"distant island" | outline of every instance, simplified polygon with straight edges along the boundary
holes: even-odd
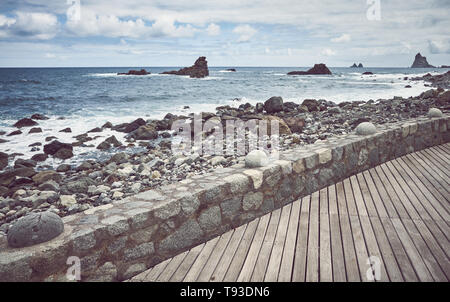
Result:
[[[177,71],[169,71],[163,72],[160,74],[164,74],[181,75],[188,76],[192,78],[202,78],[208,76],[209,76],[209,72],[206,57],[203,56],[198,58],[195,62],[193,66],[189,67],[183,68]]]
[[[435,66],[429,64],[427,61],[426,57],[422,56],[419,52],[415,57],[415,59],[411,67],[412,68],[435,68]]]
[[[363,64],[361,63],[360,62],[357,66],[356,63],[355,63],[351,66],[349,67],[352,68],[363,68]]]
[[[291,75],[330,75],[332,74],[325,64],[321,63],[322,64],[315,64],[313,68],[312,68],[307,71],[295,71],[289,72],[286,74]]]

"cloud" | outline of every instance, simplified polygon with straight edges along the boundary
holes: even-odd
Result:
[[[351,36],[348,34],[342,34],[342,35],[336,38],[331,39],[331,42],[339,43],[344,42],[350,42],[351,40]]]
[[[321,53],[322,55],[327,56],[332,56],[336,55],[336,52],[329,48],[326,48],[322,50]]]
[[[52,39],[57,33],[59,24],[56,16],[51,14],[43,13],[16,12],[13,18],[9,18],[3,15],[0,15],[0,37],[19,37],[33,39],[45,40]]]
[[[216,36],[220,34],[220,26],[213,23],[209,24],[209,25],[206,30],[208,35],[211,36]]]
[[[191,37],[198,30],[189,25],[175,25],[175,20],[168,16],[160,16],[152,25],[147,25],[143,19],[139,18],[135,20],[125,20],[113,15],[97,15],[92,11],[83,10],[82,17],[80,20],[68,20],[66,24],[66,28],[72,35],[79,36],[95,36],[118,37],[138,38],[161,37]]]
[[[430,53],[435,54],[450,54],[450,39],[448,40],[433,41],[429,40],[428,42],[428,46]]]
[[[240,35],[237,41],[238,42],[248,42],[257,32],[258,31],[249,25],[247,24],[245,25],[240,25],[238,26],[233,29],[233,33],[239,34]]]

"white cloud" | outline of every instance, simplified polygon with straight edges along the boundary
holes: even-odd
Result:
[[[238,42],[248,42],[257,32],[257,30],[247,24],[243,25],[240,25],[234,28],[233,31],[235,33],[240,35],[237,41]]]
[[[326,48],[322,50],[321,53],[323,55],[328,56],[332,56],[336,55],[336,52],[329,48]]]
[[[9,18],[3,15],[0,15],[0,37],[6,37],[17,36],[27,38],[45,40],[53,38],[56,34],[58,30],[58,22],[56,16],[51,14],[42,13],[16,12],[14,18]]]
[[[450,39],[448,40],[443,40],[433,41],[429,40],[428,42],[428,46],[430,53],[435,54],[450,54]]]
[[[209,25],[206,30],[208,35],[211,36],[216,36],[220,34],[220,26],[213,23],[209,24]]]
[[[346,42],[350,42],[351,40],[351,36],[348,34],[342,34],[342,35],[336,38],[331,39],[331,41],[337,43]]]

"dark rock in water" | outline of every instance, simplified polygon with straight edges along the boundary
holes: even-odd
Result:
[[[57,172],[61,172],[63,173],[69,171],[71,168],[71,166],[67,164],[62,164],[58,166],[56,170]]]
[[[305,99],[302,103],[302,105],[307,107],[309,112],[312,112],[319,111],[319,105],[320,105],[318,101],[314,99]]]
[[[56,140],[50,143],[51,144],[44,145],[44,152],[47,154],[53,155],[58,151],[62,149],[67,149],[72,151],[73,149],[72,144],[62,143]]]
[[[410,85],[406,85],[405,88],[412,88],[412,86]]]
[[[104,128],[112,128],[113,126],[111,122],[107,122],[101,127]]]
[[[46,137],[45,140],[46,142],[51,141],[55,139],[57,139],[57,137],[53,136],[48,136],[50,137]]]
[[[49,241],[62,233],[64,229],[64,225],[62,219],[55,213],[48,211],[47,212],[35,213],[31,213],[23,217],[13,224],[8,231],[7,239],[9,247],[18,248],[25,247]]]
[[[448,65],[443,65],[439,68],[450,68],[450,66]]]
[[[0,140],[0,144],[3,143],[9,142],[7,140],[1,139]]]
[[[426,57],[422,56],[419,52],[415,57],[415,59],[411,67],[412,68],[435,68],[435,66],[429,64],[427,61]]]
[[[106,150],[111,148],[112,146],[117,147],[122,146],[122,143],[119,142],[115,136],[111,136],[97,146],[97,149],[102,150]]]
[[[226,71],[235,72],[236,72],[236,69],[232,68],[228,68],[230,69],[226,69]]]
[[[177,71],[170,71],[164,72],[161,74],[165,74],[182,75],[189,76],[192,78],[202,78],[208,76],[209,76],[209,72],[207,64],[206,57],[203,56],[198,58],[195,62],[193,66],[189,67],[183,68]]]
[[[279,112],[283,110],[283,99],[280,97],[271,97],[270,99],[266,100],[264,104],[264,108],[268,114]]]
[[[188,106],[184,106],[183,109],[190,109],[190,107]]]
[[[158,133],[153,126],[149,125],[145,125],[141,126],[136,130],[130,133],[127,137],[128,138],[132,138],[136,140],[150,140],[155,139],[158,137]]]
[[[71,133],[72,132],[71,128],[67,127],[69,128],[65,128],[59,131],[60,132],[67,133]]]
[[[15,130],[17,131],[14,131],[8,134],[7,136],[13,136],[22,134],[23,133],[19,130]]]
[[[98,127],[95,128],[90,130],[89,129],[88,133],[98,133],[103,131],[103,129]]]
[[[62,176],[58,173],[52,170],[48,170],[46,171],[42,171],[38,173],[32,177],[33,182],[39,185],[51,180],[57,182],[57,183],[61,182],[62,178]]]
[[[363,68],[363,64],[361,63],[359,63],[358,66],[358,68]]]
[[[28,167],[32,168],[36,167],[37,163],[35,160],[31,160],[17,159],[14,164],[15,169],[16,168],[23,167]]]
[[[13,126],[18,128],[27,127],[31,127],[37,125],[38,125],[38,123],[29,118],[24,118],[16,122]]]
[[[353,68],[363,68],[363,64],[361,63],[360,62],[357,66],[356,63],[355,63],[350,67]]]
[[[30,130],[28,133],[28,134],[37,133],[41,133],[43,132],[41,128],[39,127],[35,127],[31,129]]]
[[[39,153],[41,154],[37,154],[33,155],[31,159],[38,162],[42,162],[46,160],[48,157],[48,155],[44,153]]]
[[[144,69],[140,69],[142,70],[130,70],[126,73],[117,73],[117,75],[147,75],[152,73],[150,72],[148,72]]]
[[[288,75],[330,75],[332,74],[325,64],[315,64],[313,68],[312,68],[307,71],[293,71],[288,73]]]
[[[36,120],[48,120],[49,118],[41,114],[33,114],[31,117],[31,119]]]
[[[0,169],[5,169],[3,168],[7,167],[8,163],[8,154],[4,153],[5,152],[0,152]]]
[[[373,72],[368,72],[370,71],[362,73],[364,75],[373,75]]]
[[[40,146],[43,144],[39,142],[35,142],[37,143],[33,143],[27,146],[30,147]]]
[[[54,157],[61,159],[67,159],[73,157],[73,153],[71,149],[63,148],[59,150],[54,154]]]
[[[139,118],[134,121],[130,123],[125,123],[117,125],[113,127],[112,126],[112,130],[118,131],[120,132],[129,133],[136,130],[137,129],[141,126],[146,124],[145,120],[141,119],[143,118]]]

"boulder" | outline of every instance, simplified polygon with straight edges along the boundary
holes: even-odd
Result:
[[[195,62],[193,66],[189,67],[183,68],[177,71],[172,71],[164,72],[161,74],[166,74],[181,75],[188,76],[192,78],[202,78],[208,76],[209,76],[209,71],[208,69],[206,57],[203,56],[198,58]]]
[[[31,117],[31,119],[36,120],[46,120],[50,119],[48,117],[41,114],[33,114]]]
[[[44,145],[44,152],[47,154],[51,155],[55,155],[59,150],[66,149],[72,151],[73,149],[73,148],[71,144],[63,143],[60,142],[56,140],[46,145]]]
[[[85,195],[88,191],[88,187],[92,185],[96,185],[95,181],[88,177],[80,177],[79,179],[72,181],[68,182],[65,186],[65,188],[68,192],[73,193],[85,193]]]
[[[270,114],[282,111],[283,109],[283,99],[280,97],[271,97],[270,99],[266,100],[264,104],[264,108],[266,111],[266,112]]]
[[[362,75],[373,75],[373,72],[368,72],[370,71],[362,73]]]
[[[113,147],[117,147],[122,146],[122,142],[121,144],[114,135],[108,138],[97,146],[97,149],[101,150],[105,150],[110,149],[113,145]]]
[[[319,107],[320,103],[317,100],[313,99],[306,99],[302,102],[302,106],[308,107],[307,108],[309,112],[312,112],[319,111]]]
[[[293,71],[288,73],[288,75],[330,75],[332,74],[325,64],[315,64],[313,68],[312,68],[307,71]]]
[[[66,159],[70,158],[74,156],[72,151],[71,149],[63,148],[59,150],[54,154],[54,157],[65,160]]]
[[[428,112],[428,117],[433,118],[439,118],[443,116],[443,114],[441,110],[436,108],[430,108]]]
[[[426,57],[422,56],[419,52],[417,55],[416,53],[415,59],[411,67],[412,68],[435,68],[435,66],[430,65],[427,61]]]
[[[0,152],[0,170],[3,169],[8,166],[8,154],[4,153],[5,152]]]
[[[150,140],[155,139],[158,137],[158,133],[152,125],[144,125],[139,127],[139,128],[128,135],[127,138],[132,138],[136,140]]]
[[[289,127],[283,119],[279,117],[269,115],[265,115],[262,119],[267,121],[267,135],[287,135],[292,134],[292,133]],[[280,133],[272,133],[272,128],[271,126],[272,122],[276,122],[274,121],[278,122],[279,132]]]
[[[48,156],[47,154],[43,153],[38,153],[40,154],[36,154],[31,157],[31,160],[38,162],[42,162],[46,160],[47,160]]]
[[[35,170],[33,168],[25,167],[21,167],[23,168],[18,168],[4,172],[0,174],[0,185],[4,186],[8,186],[14,181],[16,177],[31,177],[36,174]]]
[[[28,134],[37,133],[41,133],[43,132],[41,128],[39,127],[34,127],[30,129],[28,133]]]
[[[284,120],[288,126],[292,133],[299,133],[303,132],[303,128],[305,127],[305,119],[302,117],[298,116],[294,116],[292,117],[288,117],[284,118]]]
[[[37,163],[36,161],[32,160],[28,160],[20,159],[20,158],[15,161],[14,166],[16,168],[24,167],[28,167],[32,168],[36,167]]]
[[[7,237],[8,245],[14,248],[18,248],[30,246],[48,241],[56,237],[62,233],[64,229],[64,225],[62,219],[57,214],[47,211],[48,212],[36,213],[31,213],[17,220],[9,229]]]
[[[246,155],[245,160],[245,167],[248,168],[252,168],[263,167],[269,164],[269,160],[265,152],[261,150],[253,150]]]
[[[13,131],[6,136],[13,136],[22,134],[22,131],[18,130],[14,130],[16,131]]]
[[[62,173],[69,171],[71,168],[71,166],[67,164],[62,164],[58,166],[56,170],[58,172],[64,172]]]
[[[33,120],[29,118],[24,118],[16,122],[13,126],[18,128],[27,127],[31,127],[39,124]]]
[[[371,135],[376,133],[376,128],[372,123],[368,122],[362,122],[364,123],[360,123],[356,128],[356,134],[359,135]]]
[[[67,133],[71,133],[72,132],[71,128],[67,127],[68,128],[65,128],[59,131],[60,132]]]
[[[58,173],[52,170],[47,170],[49,171],[42,171],[38,173],[32,177],[33,182],[39,185],[51,180],[56,182],[60,182],[62,180],[62,176]]]

